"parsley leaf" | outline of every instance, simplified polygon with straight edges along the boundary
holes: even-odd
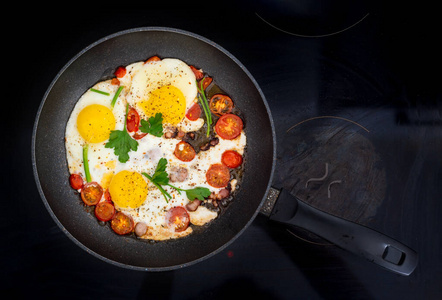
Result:
[[[115,130],[110,133],[109,142],[105,144],[105,148],[114,148],[114,154],[118,156],[118,160],[122,163],[126,163],[129,159],[129,154],[128,156],[129,151],[137,151],[138,146],[138,142],[129,135],[126,130],[120,131],[122,130]]]
[[[165,185],[170,187],[180,192],[185,192],[188,199],[191,201],[198,199],[202,201],[212,193],[208,188],[202,187],[198,187],[191,189],[181,189],[169,184],[169,179],[167,171],[166,173],[167,161],[165,158],[161,158],[158,163],[156,168],[154,174],[151,176],[145,173],[141,173],[150,180],[161,192],[167,201],[172,198],[164,189],[162,186]]]
[[[114,148],[114,154],[118,156],[118,160],[122,163],[128,162],[129,158],[129,154],[128,156],[129,151],[137,151],[138,146],[138,142],[131,137],[128,133],[126,129],[126,122],[124,122],[124,130],[113,130],[110,135],[108,143],[105,144],[105,148]],[[127,103],[126,112],[126,120],[127,116],[128,110],[129,105]]]
[[[150,117],[147,121],[143,119],[141,119],[141,123],[140,130],[145,133],[151,134],[155,136],[160,137],[163,135],[163,130],[162,123],[163,119],[162,117],[162,113],[157,113],[154,117]]]
[[[158,163],[154,174],[152,177],[152,180],[161,185],[166,185],[169,183],[169,179],[168,174],[166,171],[167,161],[165,158],[161,158]]]
[[[187,198],[192,201],[196,199],[203,201],[204,201],[205,198],[210,196],[211,192],[208,188],[201,187],[197,187],[193,189],[184,190],[186,193]]]

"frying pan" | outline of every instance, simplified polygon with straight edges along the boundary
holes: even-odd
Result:
[[[89,253],[109,263],[131,269],[150,271],[171,270],[191,265],[216,254],[233,242],[252,222],[261,209],[270,219],[288,226],[299,226],[321,235],[345,249],[349,250],[400,274],[407,275],[413,271],[418,259],[413,250],[381,234],[356,224],[326,214],[298,201],[285,191],[276,190],[271,187],[276,157],[276,142],[274,125],[266,99],[254,78],[240,62],[226,50],[204,37],[178,29],[158,27],[144,27],[119,32],[101,39],[87,47],[70,60],[57,75],[45,93],[37,114],[33,130],[32,153],[34,176],[42,199],[48,211],[61,230],[80,247]],[[197,231],[185,238],[161,242],[141,241],[129,236],[118,236],[106,226],[100,226],[96,219],[80,202],[79,195],[69,187],[64,139],[66,123],[75,104],[84,91],[99,81],[112,77],[116,67],[143,60],[154,55],[181,59],[191,65],[203,68],[223,90],[227,91],[243,114],[244,128],[247,138],[244,176],[234,200],[218,219],[202,230]],[[391,252],[400,259],[393,264],[384,260],[391,257]],[[343,240],[342,236],[352,237]]]

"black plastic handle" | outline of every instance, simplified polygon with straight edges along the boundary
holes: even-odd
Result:
[[[418,256],[416,252],[403,244],[381,233],[366,227],[326,213],[312,207],[297,199],[285,190],[281,190],[278,198],[269,217],[273,221],[279,222],[288,226],[295,226],[303,228],[319,236],[340,247],[353,253],[361,256],[368,260],[393,272],[407,276],[411,274],[417,266]]]

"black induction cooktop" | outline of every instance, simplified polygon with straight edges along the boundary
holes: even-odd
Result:
[[[387,5],[382,2],[322,1],[246,1],[168,5],[135,4],[131,6],[57,8],[36,13],[13,10],[25,28],[7,29],[4,46],[7,50],[5,92],[2,125],[6,132],[3,150],[6,167],[2,174],[3,199],[1,260],[2,266],[1,290],[21,298],[32,296],[52,296],[56,298],[187,299],[223,299],[240,296],[268,299],[436,299],[441,291],[442,250],[440,238],[442,207],[442,104],[438,72],[442,66],[437,41],[439,29],[434,8],[417,4],[413,7]],[[281,227],[260,214],[240,237],[218,254],[195,265],[174,271],[148,273],[121,268],[102,261],[75,245],[53,221],[40,198],[33,176],[31,160],[31,140],[36,113],[46,90],[60,69],[80,51],[100,38],[119,31],[142,26],[162,26],[190,31],[214,41],[242,62],[259,84],[268,102],[275,125],[277,148],[276,168],[272,185],[288,190],[302,201],[320,210],[381,232],[400,241],[415,250],[419,257],[418,267],[407,277],[385,270],[306,231]]]

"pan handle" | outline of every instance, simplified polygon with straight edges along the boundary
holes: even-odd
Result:
[[[416,252],[403,244],[389,237],[369,228],[335,216],[325,213],[306,204],[290,194],[289,192],[283,189],[279,193],[272,210],[269,216],[270,220],[289,226],[294,226],[303,228],[321,237],[338,246],[355,254],[363,257],[367,260],[398,274],[407,276],[411,274],[417,266],[418,256]]]

